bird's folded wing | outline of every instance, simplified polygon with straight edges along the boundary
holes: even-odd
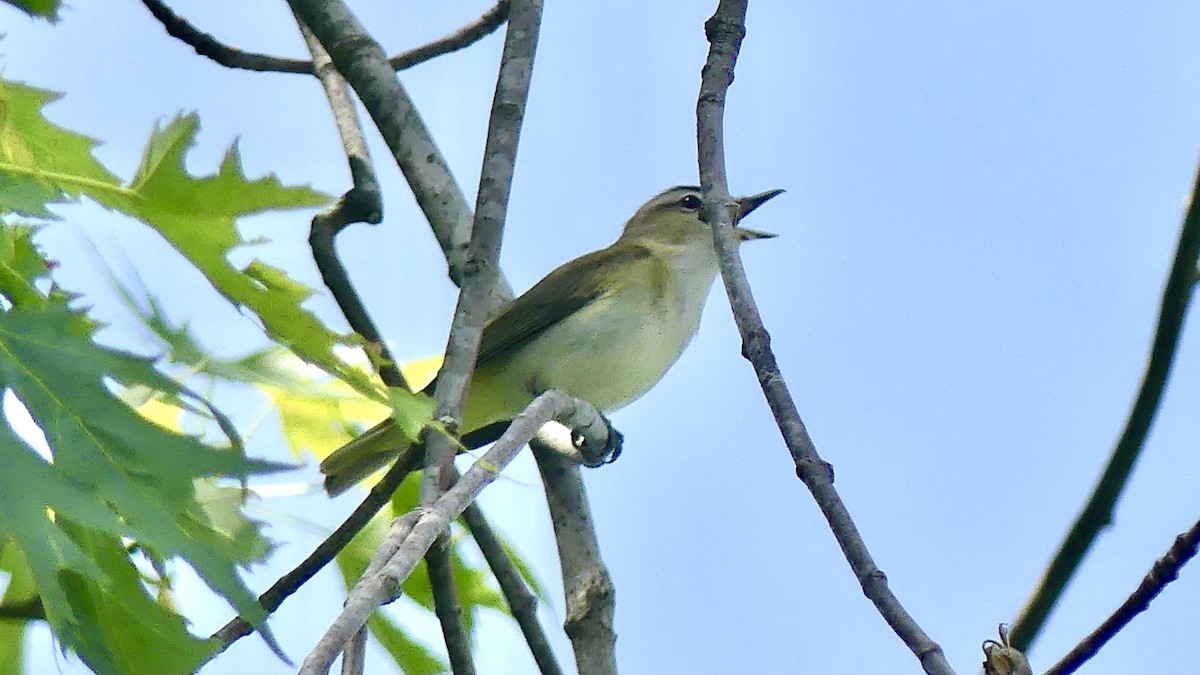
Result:
[[[476,368],[495,362],[502,362],[517,349],[530,343],[547,330],[611,290],[603,284],[602,275],[594,273],[599,267],[622,266],[627,274],[636,271],[639,262],[651,263],[653,253],[639,245],[607,248],[583,256],[555,270],[525,293],[504,308],[483,330]]]

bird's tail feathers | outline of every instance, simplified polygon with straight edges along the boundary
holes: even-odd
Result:
[[[339,495],[387,465],[395,458],[407,452],[414,452],[418,445],[408,438],[392,419],[388,418],[334,451],[321,462],[320,469],[325,476],[324,485],[326,492],[331,496]]]

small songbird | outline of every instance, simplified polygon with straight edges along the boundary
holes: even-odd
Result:
[[[545,390],[558,389],[590,403],[609,414],[641,396],[664,376],[696,334],[705,302],[719,269],[710,226],[701,220],[702,192],[697,186],[679,186],[660,192],[635,212],[614,244],[563,264],[503,309],[485,325],[463,415],[464,441],[475,447],[500,435],[475,433],[502,426]],[[414,445],[389,418],[330,454],[321,464],[328,494],[338,495]],[[737,222],[783,190],[772,190],[738,199]],[[739,242],[776,236],[738,226],[735,230]]]

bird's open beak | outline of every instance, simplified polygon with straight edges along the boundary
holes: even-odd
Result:
[[[775,189],[738,199],[739,208],[737,220],[738,224],[748,215],[770,199],[783,193],[783,189]],[[774,238],[777,234],[755,230],[738,226],[736,230],[740,241],[745,241],[756,239]]]

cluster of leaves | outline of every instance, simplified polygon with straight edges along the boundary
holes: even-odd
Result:
[[[52,283],[51,268],[33,241],[38,227],[53,226],[52,204],[85,197],[137,220],[159,233],[230,302],[256,317],[277,347],[236,360],[214,359],[185,327],[174,326],[156,300],[122,290],[145,324],[164,341],[166,362],[184,366],[188,375],[255,384],[278,410],[285,437],[295,453],[333,449],[360,428],[357,422],[382,418],[397,401],[363,370],[338,358],[339,347],[357,343],[330,330],[301,305],[313,292],[279,269],[256,260],[240,270],[229,262],[229,252],[244,244],[234,222],[241,216],[269,210],[311,207],[327,203],[328,197],[307,188],[283,186],[273,175],[252,181],[243,175],[236,147],[230,148],[215,175],[193,178],[183,166],[199,125],[195,116],[182,116],[153,131],[134,179],[124,183],[93,158],[94,141],[46,121],[41,109],[56,96],[25,85],[0,82],[0,296],[0,387],[22,403],[46,437],[41,454],[7,424],[0,427],[0,569],[9,575],[0,611],[49,621],[63,647],[76,653],[96,672],[191,672],[214,654],[215,645],[191,634],[169,603],[168,561],[181,558],[274,646],[263,609],[238,575],[238,567],[262,560],[272,548],[242,511],[247,477],[285,467],[245,457],[237,431],[216,407],[155,367],[151,360],[96,344],[94,326],[71,295]],[[382,616],[371,627],[406,672],[437,672],[444,664]],[[465,607],[505,608],[482,571],[467,564],[456,550],[456,566]],[[385,512],[337,560],[349,584],[365,564],[387,525]],[[0,621],[0,671],[20,670],[21,623]],[[219,443],[181,432],[183,416],[200,416],[224,432]],[[428,581],[416,574],[405,591],[422,606],[431,607]],[[405,492],[394,500],[393,513],[410,509],[416,495]],[[297,357],[326,373],[314,379],[298,367]]]
[[[5,302],[0,317],[0,385],[26,408],[45,437],[45,459],[8,425],[0,427],[0,450],[6,470],[0,474],[0,533],[12,577],[33,582],[9,587],[5,601],[36,600],[64,647],[74,650],[97,672],[167,672],[192,670],[212,652],[212,645],[187,633],[182,620],[149,593],[131,554],[143,555],[157,571],[173,558],[185,560],[211,587],[272,640],[256,597],[239,578],[237,566],[252,563],[240,532],[223,529],[202,500],[196,485],[219,477],[244,479],[282,466],[245,457],[237,431],[213,406],[155,368],[149,360],[98,345],[93,338],[97,327],[49,279],[50,268],[33,242],[34,227],[10,222],[0,230],[0,290]],[[206,188],[241,186],[222,215],[208,218],[204,225],[217,226],[244,207],[270,208],[285,199],[304,204],[320,203],[323,197],[308,190],[284,189],[273,179],[251,183],[240,176],[232,152],[220,175],[205,181],[194,180],[182,170],[182,153],[195,131],[195,119],[181,119],[154,135],[134,182],[126,187],[91,156],[92,141],[46,122],[40,108],[54,97],[45,92],[17,84],[4,84],[0,96],[0,211],[49,221],[48,204],[85,195],[161,228],[181,228]],[[218,446],[141,415],[127,398],[135,391],[154,392],[171,407],[215,420],[226,440]],[[156,648],[125,649],[130,639]]]

